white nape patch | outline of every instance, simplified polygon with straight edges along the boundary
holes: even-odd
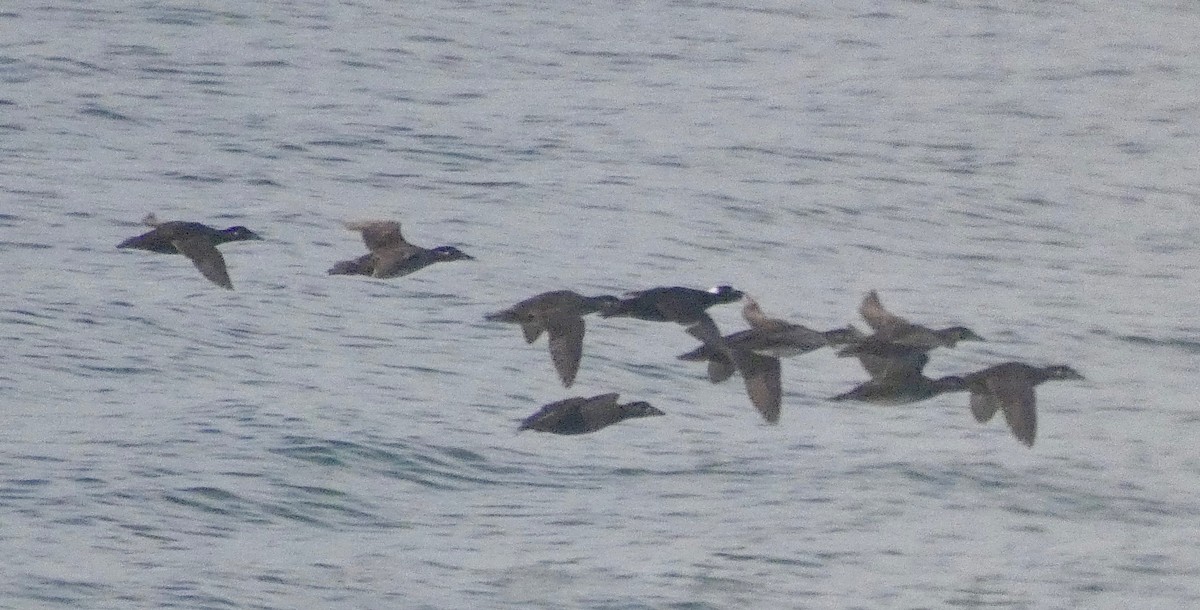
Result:
[[[714,286],[710,288],[709,288],[707,292],[714,294],[719,294],[723,291],[721,286]]]

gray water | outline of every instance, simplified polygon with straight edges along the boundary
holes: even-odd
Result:
[[[1200,605],[1200,416],[1196,399],[1200,364],[1200,53],[1200,9],[1193,1],[1071,2],[646,3],[469,1],[213,3],[15,0],[0,11],[0,396],[0,606],[7,608],[1176,608]],[[666,285],[705,287],[726,282],[754,294],[770,314],[824,329],[854,321],[862,293],[875,287],[892,310],[931,326],[967,324],[989,340],[935,353],[929,374],[964,373],[1006,360],[1072,364],[1088,379],[1040,386],[1038,444],[1023,448],[999,422],[974,423],[960,394],[894,409],[826,401],[865,377],[853,361],[818,352],[785,361],[783,422],[763,425],[737,381],[711,386],[700,367],[673,359],[695,343],[674,324],[591,319],[582,370],[570,391],[559,386],[542,342],[527,347],[515,327],[483,322],[482,316],[538,292],[565,287],[592,294]],[[268,240],[222,246],[237,292],[213,287],[183,258],[114,249],[150,210],[165,218],[250,226]],[[387,281],[324,275],[331,262],[359,255],[363,245],[342,220],[396,217],[415,244],[454,244],[478,258]],[[668,412],[577,438],[514,432],[517,422],[547,401],[614,390]],[[737,305],[712,309],[723,330],[741,328]]]

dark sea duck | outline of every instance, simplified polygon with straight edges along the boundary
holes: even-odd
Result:
[[[967,391],[968,387],[966,379],[960,376],[949,376],[933,379],[924,375],[923,369],[929,360],[928,354],[919,348],[912,348],[908,354],[891,356],[887,365],[881,369],[883,373],[878,375],[869,368],[868,373],[872,374],[872,379],[857,386],[849,391],[831,398],[835,401],[851,400],[883,405],[901,405],[925,400],[947,392]]]
[[[876,291],[871,289],[864,298],[859,309],[860,314],[875,333],[850,344],[838,352],[839,357],[857,357],[866,369],[873,375],[887,376],[886,367],[898,360],[903,363],[915,351],[928,351],[938,347],[955,347],[959,341],[983,341],[983,338],[970,329],[962,326],[954,326],[937,330],[914,324],[888,311],[882,304]]]
[[[373,220],[345,223],[346,228],[359,232],[369,252],[357,258],[338,262],[327,272],[331,275],[365,275],[381,279],[398,277],[410,274],[435,263],[475,259],[453,246],[440,246],[429,249],[409,243],[403,238],[400,222]]]
[[[524,300],[507,309],[485,316],[486,320],[520,324],[526,341],[531,344],[545,331],[548,335],[548,345],[553,364],[564,386],[571,387],[580,364],[585,326],[584,315],[600,311],[603,307],[617,303],[617,297],[608,295],[588,297],[569,290],[559,290],[542,293]]]
[[[862,338],[862,334],[851,326],[827,331],[818,331],[780,319],[767,317],[753,298],[746,295],[742,313],[750,328],[724,336],[723,341],[728,350],[722,350],[706,343],[687,353],[680,355],[679,359],[689,361],[707,361],[709,379],[715,384],[726,380],[736,371],[741,371],[750,400],[766,421],[774,424],[779,420],[781,405],[781,373],[780,358],[807,353],[825,346],[842,344]]]
[[[522,422],[517,430],[532,430],[565,435],[575,435],[593,432],[627,419],[663,415],[662,411],[643,401],[638,401],[622,404],[617,403],[619,393],[609,393],[590,397],[573,397],[545,405]]]
[[[224,229],[217,229],[197,222],[179,221],[160,222],[154,214],[149,214],[141,221],[154,229],[121,242],[116,248],[137,249],[166,254],[182,254],[189,258],[204,277],[219,286],[229,289],[233,289],[224,258],[216,246],[229,242],[262,239],[258,234],[243,226],[235,226]]]
[[[627,293],[624,298],[605,305],[600,312],[601,317],[629,317],[643,320],[673,322],[687,327],[689,333],[719,350],[723,344],[721,335],[715,323],[706,312],[708,308],[718,304],[735,302],[745,296],[742,292],[729,286],[721,285],[708,290],[701,290],[683,287],[660,287]]]
[[[1003,411],[1007,423],[1014,436],[1026,446],[1032,446],[1035,440],[1037,423],[1035,386],[1050,380],[1080,380],[1085,378],[1071,367],[1064,365],[1038,367],[1019,362],[1006,362],[964,376],[967,387],[970,392],[970,408],[975,419],[982,424],[989,421],[997,410]]]

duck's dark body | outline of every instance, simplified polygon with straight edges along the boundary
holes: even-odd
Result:
[[[865,367],[872,376],[871,380],[861,384],[849,391],[831,398],[835,401],[853,400],[883,405],[901,405],[928,399],[943,393],[968,390],[964,377],[950,376],[932,379],[924,375],[923,369],[930,359],[925,351],[914,349],[906,358],[894,358],[877,372]]]
[[[735,302],[745,294],[729,286],[719,286],[707,291],[675,286],[671,287],[660,287],[628,293],[625,298],[605,306],[599,314],[603,317],[628,317],[651,321],[674,322],[688,327],[688,332],[718,350],[724,350],[722,337],[715,323],[705,311],[713,305]]]
[[[595,312],[618,301],[616,297],[607,295],[587,297],[568,290],[560,290],[543,293],[524,300],[505,310],[484,316],[486,320],[520,324],[527,343],[532,343],[545,331],[548,335],[549,350],[556,370],[564,386],[570,387],[578,370],[582,353],[582,344],[585,331],[584,315]]]
[[[834,401],[854,400],[881,405],[903,405],[928,399],[944,393],[967,390],[966,382],[962,377],[950,376],[934,379],[921,375],[907,377],[896,377],[872,380],[861,384],[848,392],[832,397]]]
[[[148,215],[143,222],[154,227],[151,231],[127,239],[116,246],[123,249],[137,249],[166,254],[185,254],[205,277],[214,283],[228,289],[233,288],[224,259],[215,246],[228,242],[250,240],[262,240],[260,236],[243,226],[236,226],[225,229],[216,229],[198,222],[178,221],[159,222],[153,215]]]
[[[645,402],[639,401],[623,404],[616,403],[619,396],[616,392],[589,397],[573,397],[545,405],[522,422],[517,430],[534,430],[565,435],[590,433],[627,419],[633,418],[663,415],[664,413]]]
[[[338,262],[327,271],[331,275],[365,275],[382,279],[404,276],[435,263],[474,259],[454,246],[444,246],[428,249],[407,242],[402,235],[400,223],[391,221],[346,222],[346,228],[360,232],[369,252],[357,258]]]
[[[677,287],[660,287],[627,293],[627,297],[605,307],[601,312],[601,317],[629,317],[651,321],[675,322],[687,326],[693,325],[706,315],[706,309],[714,305],[733,302],[742,298],[745,294],[728,286],[720,286],[708,291],[676,286]]]
[[[1032,446],[1036,436],[1037,420],[1035,387],[1046,381],[1058,379],[1083,379],[1082,375],[1070,367],[1062,365],[1038,367],[1018,362],[1006,362],[964,376],[970,393],[970,405],[973,416],[980,424],[989,421],[997,410],[1002,410],[1008,425],[1014,436],[1025,445]]]

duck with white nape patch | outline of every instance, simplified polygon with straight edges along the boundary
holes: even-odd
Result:
[[[659,287],[627,293],[624,298],[605,306],[600,312],[601,317],[628,317],[650,321],[674,322],[687,327],[688,332],[707,344],[723,351],[726,349],[719,330],[705,310],[715,305],[735,302],[743,297],[744,293],[727,285],[722,285],[706,290],[701,290],[683,287]]]

